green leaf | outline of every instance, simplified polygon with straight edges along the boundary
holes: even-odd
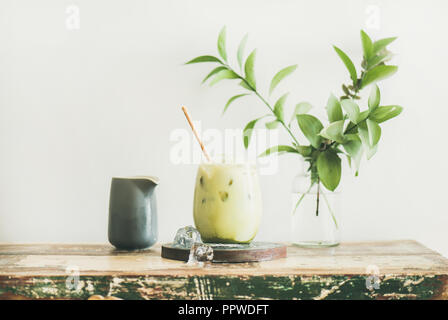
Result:
[[[227,69],[227,68],[223,66],[220,66],[214,69],[206,76],[202,82],[203,83],[205,83],[210,77],[219,72],[223,70]]]
[[[358,128],[359,136],[361,140],[364,145],[370,146],[370,144],[368,130],[367,126],[365,122],[361,122],[363,123],[358,124]]]
[[[312,147],[310,146],[297,146],[297,150],[301,155],[305,157],[310,156],[312,151]]]
[[[301,102],[296,105],[294,113],[296,114],[294,115],[300,114],[304,114],[308,112],[312,107],[312,105],[310,103],[306,102]]]
[[[391,59],[393,55],[391,52],[384,50],[383,51],[385,52],[381,52],[374,56],[372,56],[369,60],[367,64],[367,69],[370,69],[375,66],[383,62],[385,62]]]
[[[392,42],[398,38],[396,37],[389,37],[391,38],[386,38],[378,40],[373,43],[373,53],[375,54],[382,50],[383,49]]]
[[[384,79],[392,75],[397,72],[398,68],[397,66],[385,65],[377,65],[371,69],[366,72],[362,80],[362,88],[374,82],[376,82]]]
[[[254,72],[254,66],[256,55],[256,49],[254,49],[251,54],[250,54],[246,60],[245,65],[245,76],[246,80],[251,87],[255,89],[256,89],[256,84]]]
[[[346,135],[349,134],[354,134],[358,132],[358,128],[357,127],[355,123],[354,125],[354,123],[350,121],[347,126],[344,132]]]
[[[218,37],[217,48],[218,46],[218,51],[220,55],[223,59],[225,61],[227,61],[226,44],[226,27],[224,26],[221,30]]]
[[[332,123],[326,128],[322,129],[320,133],[321,136],[327,139],[333,140],[339,143],[343,143],[344,141],[344,137],[343,133],[344,127],[344,120],[340,120]]]
[[[241,41],[238,48],[237,54],[237,58],[240,69],[242,69],[243,59],[244,52],[245,48],[248,38],[248,34],[246,34]]]
[[[355,162],[355,166],[356,174],[358,171],[360,166],[360,162],[362,158],[363,151],[362,144],[361,140],[358,135],[355,134],[345,135],[345,140],[346,140],[343,145],[343,147],[345,150]]]
[[[201,56],[193,59],[185,63],[186,64],[190,64],[206,62],[217,62],[222,64],[221,60],[213,56],[207,55],[203,56]]]
[[[335,153],[339,154],[340,153],[345,153],[341,150],[340,149],[339,147],[336,147],[332,149]]]
[[[314,148],[319,149],[322,139],[322,138],[319,134],[323,127],[322,123],[315,117],[311,115],[305,114],[300,114],[296,116],[298,123],[299,127],[305,136],[309,141]]]
[[[279,145],[277,146],[276,146],[269,148],[259,155],[259,157],[267,156],[274,153],[283,153],[287,152],[292,153],[298,153],[298,151],[294,148],[290,146],[284,145]]]
[[[241,97],[249,95],[248,93],[244,93],[246,94],[242,94],[236,95],[230,98],[226,104],[223,111],[223,115],[225,113],[227,109],[230,105],[232,103],[237,99],[241,98]]]
[[[251,121],[247,124],[243,130],[243,142],[246,149],[248,148],[253,131],[253,130],[255,126],[258,121],[265,117],[265,116],[258,118]]]
[[[377,144],[375,145],[371,145],[370,140],[370,136],[368,127],[366,123],[367,122],[363,122],[358,125],[358,128],[359,136],[366,151],[367,159],[371,159],[376,152],[377,150]]]
[[[366,122],[368,130],[369,136],[369,143],[372,147],[376,145],[379,141],[381,134],[381,128],[376,122],[369,119],[367,119]]]
[[[291,124],[293,120],[295,120],[297,115],[300,114],[306,114],[312,107],[312,105],[310,103],[306,102],[301,102],[297,104],[293,113],[290,120],[289,124]]]
[[[372,88],[368,101],[368,105],[370,112],[374,111],[379,105],[380,101],[380,92],[379,87],[375,84]]]
[[[335,46],[333,46],[334,49],[338,55],[345,65],[348,70],[350,74],[350,78],[351,78],[354,84],[356,84],[357,80],[357,74],[356,69],[352,61],[351,60],[342,50]]]
[[[373,46],[372,41],[368,35],[362,30],[361,29],[360,35],[361,33],[361,38],[363,49],[365,60],[368,61],[372,55],[373,50]]]
[[[240,82],[240,86],[248,90],[253,91],[254,91],[253,88],[252,88],[246,83],[247,82],[243,80]]]
[[[401,106],[395,105],[392,105],[388,106],[381,106],[376,109],[371,113],[369,118],[377,123],[381,123],[397,116],[401,113],[403,109]]]
[[[325,187],[330,191],[334,191],[338,185],[340,181],[341,175],[341,160],[337,154],[330,150],[325,151],[320,153],[317,158],[317,169],[320,180]]]
[[[359,123],[363,121],[368,118],[368,117],[370,113],[370,111],[368,110],[364,110],[366,111],[362,111],[359,115],[358,119],[358,123]]]
[[[215,84],[218,82],[224,79],[236,79],[240,77],[234,72],[230,70],[226,69],[218,72],[212,80],[211,79],[210,86],[216,85]]]
[[[352,157],[350,155],[346,154],[346,159],[347,157],[348,164],[351,169],[352,166]]]
[[[378,145],[376,145],[372,147],[367,150],[366,153],[367,159],[369,160],[376,154],[378,147]]]
[[[272,92],[279,83],[279,82],[292,73],[297,69],[297,65],[291,65],[293,66],[289,66],[279,71],[273,78],[270,85],[269,94],[273,93]]]
[[[342,109],[344,109],[348,116],[351,122],[357,124],[359,119],[360,114],[360,110],[359,107],[353,100],[349,99],[345,99],[341,100]]]
[[[265,123],[266,128],[270,130],[275,129],[278,127],[279,122],[277,120],[273,120],[275,121],[272,121]]]
[[[340,103],[338,99],[332,94],[331,94],[327,102],[326,111],[327,109],[328,118],[330,122],[333,122],[338,121],[343,119],[343,115]]]
[[[273,111],[278,120],[283,121],[284,119],[284,104],[286,100],[289,93],[286,93],[280,97],[275,104],[274,107]]]

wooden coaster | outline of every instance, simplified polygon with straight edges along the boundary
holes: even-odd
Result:
[[[206,243],[213,248],[213,262],[223,263],[230,262],[234,263],[243,262],[254,262],[271,260],[283,258],[286,258],[287,254],[286,245],[277,243],[258,242],[254,242],[249,244],[222,244]],[[161,256],[168,259],[184,261],[188,261],[190,249],[177,247],[170,243],[162,245]]]

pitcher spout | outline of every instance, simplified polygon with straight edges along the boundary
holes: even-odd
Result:
[[[155,187],[155,186],[159,184],[159,178],[154,176],[134,176],[136,177],[132,177],[132,179],[141,180],[147,181],[147,182]]]
[[[136,186],[145,194],[152,192],[159,183],[159,178],[154,176],[134,176],[130,177],[115,177],[112,179],[117,179],[129,181],[127,182],[133,184]]]
[[[159,183],[159,179],[157,177],[153,176],[135,176],[137,177],[132,177],[132,179],[135,183],[135,184],[139,186],[143,193],[148,193],[152,192]]]

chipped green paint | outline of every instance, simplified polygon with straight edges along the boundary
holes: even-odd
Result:
[[[371,290],[366,289],[366,276],[356,275],[329,275],[325,276],[195,276],[188,277],[182,276],[81,276],[78,283],[78,290],[70,289],[66,286],[66,277],[28,277],[18,278],[0,277],[0,296],[19,296],[24,298],[41,299],[86,299],[92,295],[111,295],[125,299],[364,299],[438,299],[447,291],[448,276],[444,275],[434,276],[380,276],[380,288]]]
[[[32,244],[17,245],[0,243],[0,299],[26,298],[33,299],[86,299],[93,295],[114,296],[125,299],[448,299],[448,259],[414,241],[398,241],[343,243],[336,248],[316,250],[288,246],[288,258],[265,262],[233,264],[213,264],[204,268],[192,268],[179,261],[166,260],[161,257],[160,245],[148,250],[134,252],[121,252],[108,245]],[[366,288],[367,267],[374,263],[380,274],[380,288],[370,290]],[[78,266],[80,273],[77,290],[68,288],[65,281],[70,282],[66,266]]]

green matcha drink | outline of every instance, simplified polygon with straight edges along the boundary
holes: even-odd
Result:
[[[258,230],[262,213],[261,196],[255,165],[245,164],[219,163],[202,163],[198,169],[194,198],[194,220],[196,227],[200,233],[203,240],[207,242],[224,243],[249,243],[255,236]]]

